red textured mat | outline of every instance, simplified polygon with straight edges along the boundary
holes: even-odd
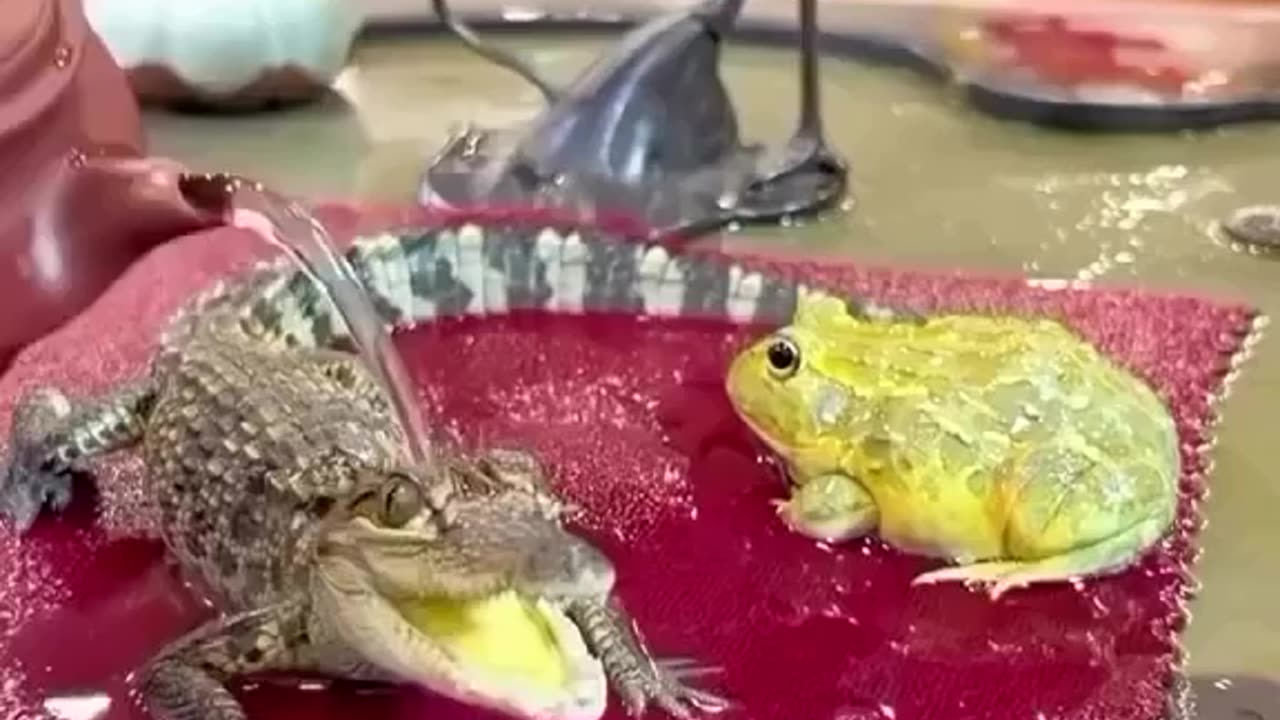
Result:
[[[1182,624],[1207,463],[1200,450],[1213,436],[1214,402],[1254,323],[1248,307],[1134,293],[1032,288],[1022,280],[915,274],[798,262],[774,267],[885,301],[925,309],[940,307],[1053,314],[1062,318],[1155,385],[1174,407],[1183,442],[1184,494],[1177,531],[1129,572],[1104,580],[1012,592],[997,603],[959,586],[910,588],[908,582],[929,563],[869,541],[826,549],[782,529],[768,502],[782,487],[726,404],[719,382],[728,356],[751,334],[726,324],[703,322],[637,323],[621,317],[464,319],[407,333],[400,338],[413,372],[459,430],[471,441],[521,441],[544,453],[565,492],[585,508],[582,524],[618,560],[621,594],[658,650],[726,667],[714,684],[740,702],[730,720],[994,719],[1059,718],[1147,720],[1158,716]],[[99,524],[87,496],[65,518],[43,523],[24,545],[0,528],[0,719],[30,718],[79,708],[76,718],[144,718],[123,692],[123,676],[157,648],[205,615],[166,571],[156,542],[121,537],[137,529],[135,467],[127,464],[104,477]],[[0,383],[0,431],[6,430],[14,396],[32,383],[51,382],[81,394],[139,372],[166,315],[197,287],[267,251],[244,233],[220,230],[157,250],[81,318],[21,356]],[[463,720],[482,715],[414,690],[375,687],[289,688],[260,681],[241,690],[254,720],[353,718]],[[331,207],[324,215],[339,234],[406,222],[414,211],[365,213]]]

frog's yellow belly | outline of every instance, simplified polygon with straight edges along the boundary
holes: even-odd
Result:
[[[959,487],[926,489],[917,487],[913,488],[878,489],[874,494],[880,517],[878,533],[884,541],[903,551],[970,562],[983,559],[1002,557],[1006,550],[1004,540],[1006,522],[1001,508],[995,499],[970,492],[961,482]]]

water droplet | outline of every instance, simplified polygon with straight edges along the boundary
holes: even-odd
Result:
[[[65,68],[70,64],[72,57],[72,49],[66,45],[60,45],[55,50],[53,59],[55,67],[60,68]]]
[[[105,716],[111,704],[110,698],[103,694],[95,693],[84,695],[51,697],[44,700],[43,705],[45,710],[60,720],[94,720]]]
[[[67,160],[68,165],[73,168],[81,168],[87,163],[87,156],[85,152],[77,148],[74,148],[68,153]]]
[[[1114,257],[1114,261],[1119,264],[1128,264],[1134,262],[1136,258],[1132,252],[1126,251],[1119,251]]]
[[[1091,599],[1091,603],[1092,607],[1095,611],[1095,617],[1102,617],[1110,613],[1110,608],[1099,596],[1095,595]]]
[[[526,22],[533,22],[544,19],[547,16],[542,11],[531,9],[515,7],[501,9],[501,15],[503,20],[511,23]]]
[[[1222,678],[1215,681],[1213,684],[1216,689],[1222,690],[1226,690],[1231,688],[1234,682],[1229,678]]]
[[[896,719],[896,711],[893,707],[886,704],[881,704],[878,709],[882,715],[890,720]]]
[[[314,680],[302,680],[296,685],[299,690],[311,692],[323,691],[328,688],[328,684],[322,681]]]

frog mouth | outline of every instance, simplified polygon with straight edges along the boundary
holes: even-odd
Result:
[[[756,438],[761,442],[772,452],[784,461],[788,468],[787,475],[791,477],[790,463],[796,449],[787,446],[777,439],[777,434],[761,422],[746,412],[739,412],[740,418]]]
[[[781,456],[785,456],[786,452],[786,448],[774,438],[773,434],[767,431],[762,424],[752,419],[744,417],[743,421],[755,436],[773,452]]]

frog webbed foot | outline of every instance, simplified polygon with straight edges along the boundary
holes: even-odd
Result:
[[[796,486],[790,499],[775,502],[779,515],[790,528],[813,539],[829,542],[840,542],[860,537],[874,531],[878,524],[878,509],[871,497],[859,482],[843,474],[828,474],[805,480]]]
[[[997,599],[1010,589],[1025,584],[1017,578],[1035,563],[1029,563],[1010,561],[992,561],[942,568],[924,573],[912,579],[912,586],[938,584],[950,582],[990,584],[988,592],[992,599]]]
[[[1099,541],[1058,554],[1032,560],[1007,560],[982,562],[939,569],[921,574],[912,581],[912,585],[925,585],[947,582],[980,583],[989,585],[988,594],[994,601],[1010,590],[1035,584],[1073,581],[1079,578],[1117,572],[1132,562],[1135,557],[1161,534],[1165,526],[1160,519],[1149,519],[1138,523]]]

